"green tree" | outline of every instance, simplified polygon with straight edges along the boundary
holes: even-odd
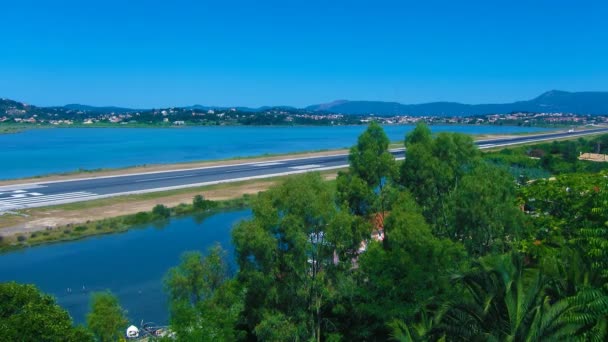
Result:
[[[222,340],[235,340],[237,335],[235,328],[237,319],[242,307],[242,291],[240,285],[234,281],[229,281],[229,270],[226,260],[226,253],[218,243],[210,248],[205,258],[200,252],[186,252],[182,254],[180,265],[170,269],[165,277],[165,288],[169,295],[171,319],[171,327],[176,333],[179,339],[184,340],[209,341]]]
[[[339,173],[337,185],[338,191],[338,199],[340,203],[346,202],[356,215],[365,216],[375,212],[382,211],[386,203],[378,198],[384,196],[386,187],[391,184],[397,174],[397,167],[393,156],[388,150],[389,140],[381,126],[373,121],[359,137],[357,144],[350,149],[349,160],[350,164],[348,173]]]
[[[0,283],[0,339],[7,341],[72,341],[76,342],[85,341],[93,341],[93,336],[82,326],[74,327],[71,318],[67,312],[58,305],[53,297],[42,293],[33,285],[25,285],[12,282]]]
[[[107,342],[117,341],[123,336],[128,324],[125,311],[120,305],[118,298],[109,291],[92,293],[91,298],[91,309],[87,316],[87,324],[89,328],[94,334],[98,341]]]
[[[351,259],[363,237],[370,233],[369,226],[363,226],[345,210],[336,207],[334,193],[316,172],[288,179],[283,185],[261,194],[253,204],[253,218],[236,226],[232,232],[239,268],[238,279],[247,290],[245,301],[244,320],[250,335],[269,331],[266,327],[273,326],[274,322],[288,320],[298,334],[293,338],[320,340],[336,326],[329,319],[330,304],[336,289],[331,285],[352,268]]]
[[[450,339],[461,340],[493,340],[516,341],[561,340],[606,340],[606,315],[608,311],[608,297],[600,291],[590,288],[579,291],[573,296],[564,298],[555,298],[548,295],[547,291],[550,281],[540,270],[524,267],[523,258],[515,254],[481,258],[474,269],[453,279],[465,286],[466,291],[465,296],[451,304],[435,328],[435,334],[446,334]]]
[[[400,183],[409,190],[421,207],[424,216],[432,226],[435,232],[441,236],[448,236],[449,230],[449,207],[448,200],[451,194],[457,187],[460,180],[471,168],[479,156],[479,152],[470,136],[454,133],[441,133],[435,138],[431,137],[428,127],[421,122],[406,138],[405,142],[406,152],[406,158],[401,168]]]
[[[527,210],[533,214],[533,226],[530,230],[530,236],[524,243],[524,248],[527,252],[535,247],[531,242],[545,246],[569,246],[577,250],[588,265],[602,276],[604,285],[608,284],[608,212],[606,208],[608,203],[608,180],[603,173],[593,174],[587,174],[578,173],[558,176],[554,179],[539,180],[521,189],[521,196]]]
[[[515,183],[511,175],[500,169],[483,161],[473,166],[471,171],[463,175],[457,187],[449,197],[449,223],[446,234],[453,240],[462,242],[472,255],[482,255],[492,252],[504,253],[510,247],[510,243],[518,238],[523,222],[523,215],[517,206]]]
[[[378,242],[370,241],[367,250],[359,256],[359,280],[354,307],[351,311],[359,313],[360,321],[350,325],[350,331],[357,336],[349,336],[350,339],[372,339],[384,340],[388,338],[390,331],[386,324],[396,319],[412,320],[419,308],[434,300],[451,298],[452,292],[449,275],[459,270],[465,265],[466,253],[462,247],[445,238],[441,239],[434,236],[415,202],[407,192],[402,192],[391,212],[385,221],[385,227],[391,231],[391,238],[388,249]]]

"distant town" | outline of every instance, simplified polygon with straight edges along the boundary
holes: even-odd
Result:
[[[299,109],[288,107],[265,108],[258,110],[235,108],[186,107],[142,110],[135,110],[113,107],[93,107],[74,105],[59,107],[38,107],[7,99],[0,99],[0,125],[9,126],[19,126],[25,128],[39,126],[152,126],[160,127],[189,126],[256,125],[356,125],[376,121],[384,125],[403,124],[412,124],[423,121],[429,124],[479,124],[533,126],[575,126],[608,123],[608,115],[588,115],[560,112],[516,112],[504,114],[458,115],[449,116],[443,115],[411,115],[406,113],[389,115],[372,113],[366,114],[334,113],[308,109]]]

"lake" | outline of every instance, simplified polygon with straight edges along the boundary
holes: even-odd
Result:
[[[230,233],[234,224],[251,216],[250,210],[224,212],[205,216],[193,216],[174,218],[167,222],[151,224],[119,234],[105,235],[69,242],[34,247],[0,255],[0,282],[11,281],[35,284],[44,292],[54,295],[61,306],[67,309],[77,323],[83,323],[89,308],[90,292],[108,289],[118,296],[123,307],[127,310],[130,322],[139,324],[141,320],[164,324],[168,324],[168,312],[167,297],[163,290],[162,279],[169,268],[177,265],[181,254],[185,251],[196,250],[206,252],[208,248],[219,242],[228,252],[230,265],[235,269],[234,256]]]
[[[355,144],[357,138],[366,127],[362,126],[333,126],[269,127],[234,126],[226,127],[142,128],[72,128],[34,129],[15,134],[0,134],[0,179],[10,179],[74,171],[81,169],[115,168],[142,165],[184,162],[203,160],[212,160],[259,155],[271,153],[286,153],[349,147]],[[446,131],[474,134],[500,134],[543,131],[543,128],[518,127],[510,126],[456,125],[436,125],[430,127],[434,133]],[[413,129],[413,126],[390,125],[384,128],[391,141],[402,141],[406,133]]]

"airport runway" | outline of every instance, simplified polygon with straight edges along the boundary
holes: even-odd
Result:
[[[348,166],[348,154],[338,154],[324,157],[294,158],[264,162],[252,162],[226,166],[220,166],[189,169],[92,178],[86,178],[64,181],[33,183],[28,183],[6,186],[0,186],[0,211],[6,211],[76,202],[122,195],[151,192],[262,178],[314,171],[319,171],[344,168]],[[476,144],[482,149],[534,142],[549,141],[560,138],[581,136],[600,133],[608,133],[608,127],[577,132],[541,134],[510,138],[477,141]],[[404,149],[390,150],[397,159],[403,159],[405,155]]]

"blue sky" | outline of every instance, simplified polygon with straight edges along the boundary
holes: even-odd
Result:
[[[394,101],[412,103],[447,100],[469,103],[492,103],[528,99],[552,89],[575,91],[608,89],[608,1],[517,0],[447,1],[316,1],[230,1],[153,1],[96,0],[63,1],[0,0],[0,96],[39,105],[59,105],[69,103],[139,107],[183,106],[192,104],[257,106],[264,105],[286,105],[303,106],[337,99]]]

